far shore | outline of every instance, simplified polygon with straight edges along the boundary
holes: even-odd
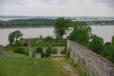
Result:
[[[36,27],[32,26],[15,26],[13,27],[0,27],[0,29],[7,29],[20,28],[46,28],[44,27],[49,28],[51,27],[52,28],[54,26],[34,26]]]
[[[26,28],[24,29],[29,28],[51,28],[49,27],[53,28],[55,26],[49,25],[51,26],[15,26],[11,27],[13,26],[9,27],[0,27],[0,29],[7,29],[20,28]],[[114,26],[114,24],[110,25],[112,24],[99,25],[101,24],[95,25],[93,24],[88,26]]]

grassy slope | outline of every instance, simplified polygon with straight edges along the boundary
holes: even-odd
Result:
[[[0,76],[66,76],[60,71],[62,70],[59,70],[53,66],[51,61],[50,58],[38,59],[28,58],[26,57],[22,58],[16,57],[18,58],[8,57],[4,57],[0,56]]]

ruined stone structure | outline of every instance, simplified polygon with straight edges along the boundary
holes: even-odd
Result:
[[[42,40],[22,40],[22,45],[25,46],[31,46],[31,42],[35,42],[34,41],[37,43],[48,42],[48,43],[59,42],[66,42],[66,40],[46,40],[48,41]]]
[[[73,41],[68,40],[67,43],[67,51],[71,52],[70,53],[70,57],[75,61],[75,63],[79,65],[83,70],[84,71],[88,73],[89,73],[90,76],[114,76],[114,64],[113,64],[107,60],[100,56],[90,50],[88,50],[88,49]]]
[[[59,54],[61,54],[61,50],[62,51],[66,48],[63,46],[59,46],[51,48],[53,49],[57,49],[57,55],[55,56],[63,56]],[[36,48],[33,48],[29,47],[29,57],[33,57],[33,52],[35,52]],[[35,58],[41,58],[41,55],[37,53],[35,54]],[[45,53],[48,47],[43,47],[43,52]]]

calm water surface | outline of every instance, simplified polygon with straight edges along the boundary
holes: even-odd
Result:
[[[38,28],[6,28],[4,29],[0,28],[0,43],[1,45],[5,45],[8,44],[8,37],[9,33],[10,33],[16,30],[20,30],[23,34],[24,39],[25,38],[29,38],[40,37],[38,36],[43,35],[43,37],[47,36],[51,36],[55,37],[53,30],[54,32],[54,28],[52,27],[40,27]],[[107,42],[111,41],[111,39],[114,34],[114,25],[112,26],[91,26],[92,28],[92,33],[93,33],[103,38],[105,42]]]

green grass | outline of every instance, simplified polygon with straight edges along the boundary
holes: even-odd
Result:
[[[14,51],[15,48],[19,48],[20,47],[14,47],[14,48],[8,47],[6,48],[2,48],[3,50],[13,55],[16,55],[18,57],[28,57],[28,56],[24,54],[16,53]],[[28,47],[22,47],[24,48],[28,50]]]
[[[11,50],[7,52],[13,55],[16,55],[18,57],[28,57],[28,56],[24,54],[16,53],[13,51]]]
[[[68,63],[72,65],[75,69],[76,73],[80,76],[89,76],[89,74],[88,73],[83,71],[78,65],[78,64],[75,63],[73,59],[67,58]]]
[[[21,57],[22,58],[17,57],[17,58],[10,57],[6,57],[0,56],[0,76],[65,76],[61,71],[54,67],[50,59],[51,58],[36,59],[24,57],[23,58]]]

